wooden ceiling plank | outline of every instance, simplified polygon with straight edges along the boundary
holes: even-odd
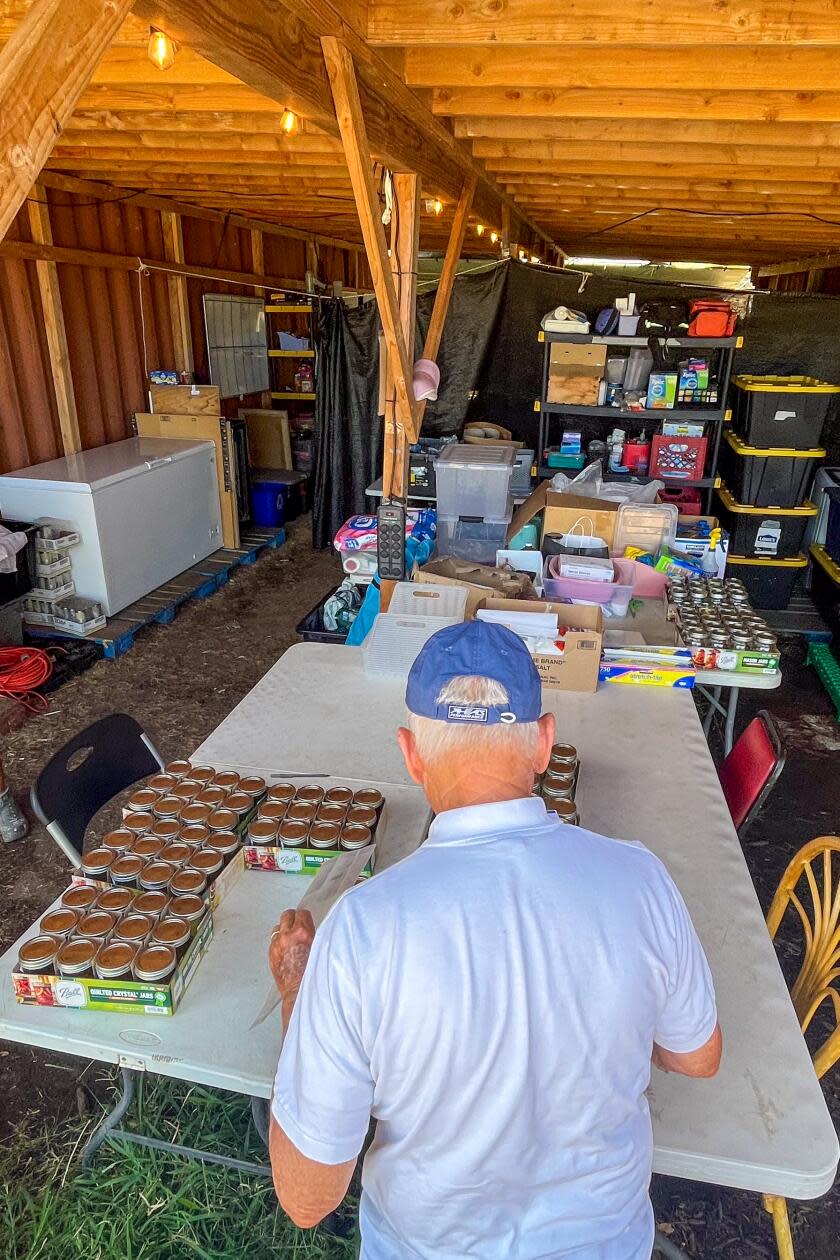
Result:
[[[413,47],[406,50],[405,72],[408,85],[432,88],[482,87],[543,89],[547,83],[554,88],[655,88],[661,91],[709,90],[737,83],[740,90],[775,91],[782,83],[787,91],[804,92],[836,89],[839,45],[785,47],[763,46],[725,47],[709,43],[699,48],[681,49],[670,47],[666,39],[655,46],[625,46],[605,56],[581,46],[536,46],[526,49],[498,47],[467,48]]]
[[[177,111],[180,116],[187,113],[209,113],[223,111],[262,113],[274,117],[280,107],[277,102],[236,81],[226,85],[171,85],[166,83],[138,85],[134,84],[90,84],[79,99],[78,108],[83,111]]]
[[[820,148],[840,145],[840,123],[800,123],[766,120],[749,122],[699,119],[641,119],[621,118],[548,118],[539,120],[539,138],[541,142],[571,142],[592,141],[613,145],[617,143],[675,143],[687,146],[697,144]],[[535,142],[534,120],[526,117],[455,118],[454,132],[461,139]],[[77,113],[72,120],[76,126]]]
[[[518,161],[510,159],[487,159],[487,169],[502,176],[506,173],[547,173],[561,179],[568,174],[599,175],[621,180],[622,173],[617,172],[614,163],[605,163],[598,158],[597,150],[593,150],[592,160],[566,159],[565,163],[525,159]],[[726,181],[734,168],[725,163],[714,166],[668,161],[647,164],[644,175],[669,180],[697,180],[705,172],[708,179],[714,181]],[[738,177],[753,181],[771,183],[800,182],[795,175],[804,175],[806,170],[776,166],[746,165],[737,167]],[[840,154],[834,168],[809,167],[807,173],[814,182],[835,182],[840,180]],[[632,170],[623,177],[632,181]]]
[[[207,135],[215,133],[237,133],[272,136],[288,139],[280,128],[282,109],[271,101],[271,111],[260,112],[248,109],[203,110],[184,111],[177,107],[151,109],[146,107],[113,109],[76,106],[67,129],[75,133],[142,133],[186,133]],[[313,139],[316,135],[328,144],[330,139],[310,125],[309,134],[292,139]]]
[[[790,274],[817,269],[834,268],[840,266],[840,252],[802,257],[785,262],[766,265],[761,267],[758,275],[762,277]]]
[[[631,143],[602,141],[594,149],[592,142],[581,140],[512,140],[478,139],[473,141],[473,152],[482,159],[503,160],[514,166],[521,160],[555,161],[565,166],[579,159],[587,159],[596,154],[599,161],[614,163],[618,172],[624,164],[631,164],[635,169],[663,160],[663,143]],[[840,161],[840,148],[820,148],[804,157],[801,146],[785,146],[733,144],[700,144],[687,142],[680,147],[676,160],[682,165],[700,165],[708,168],[725,164],[732,167],[768,164],[796,168],[801,175],[806,164],[808,172],[816,167],[836,167]]]
[[[131,0],[76,0],[70,5],[61,0],[36,0],[0,53],[0,240],[4,236],[48,158],[57,135],[70,114],[108,44],[131,7]]]
[[[408,4],[403,0],[370,0],[368,38],[373,45],[476,45],[583,44],[593,47],[644,43],[694,47],[711,44],[836,44],[840,38],[840,18],[835,7],[820,0],[797,0],[796,4],[777,3],[773,0],[744,0],[736,4],[698,5],[692,0],[670,0],[666,10],[645,0],[626,0],[620,5],[605,5],[602,0],[577,0],[575,4],[547,5],[544,0],[500,0],[492,5],[483,0],[424,0],[424,4]]]
[[[767,90],[760,92],[726,88],[710,88],[707,84],[700,90],[630,87],[595,89],[579,86],[564,88],[552,87],[525,88],[520,86],[447,88],[433,90],[432,109],[435,114],[453,117],[582,118],[641,118],[726,120],[737,121],[840,122],[840,90],[817,91]]]
[[[314,155],[324,163],[344,167],[344,160],[340,147],[330,137],[307,136],[291,139],[285,136],[259,133],[251,134],[232,131],[203,133],[204,132],[114,131],[106,129],[88,131],[75,129],[72,118],[70,124],[57,141],[56,147],[70,150],[85,148],[93,152],[132,148],[149,151],[148,156],[154,158],[158,152],[200,153],[206,151],[220,150],[261,153],[280,163],[306,155],[307,159]]]

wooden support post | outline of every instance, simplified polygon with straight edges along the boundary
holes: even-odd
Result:
[[[0,53],[0,235],[2,239],[40,173],[62,129],[107,48],[132,6],[132,0],[34,0]]]
[[[193,373],[194,363],[186,276],[172,273],[167,275],[167,281],[176,370]],[[166,261],[184,266],[185,262],[181,219],[178,213],[163,212],[161,216],[163,232],[164,254]]]
[[[252,263],[252,271],[258,275],[265,275],[264,239],[263,232],[259,229],[251,229],[250,235],[251,241]]]
[[[306,243],[306,270],[312,274],[313,279],[318,279],[318,256],[316,244],[314,238],[309,238]]]
[[[405,342],[408,360],[413,366],[415,334],[417,263],[420,209],[420,178],[412,174],[394,174],[393,179],[394,203],[391,225],[391,248],[390,263],[399,305],[399,320]],[[403,499],[407,494],[409,446],[405,429],[397,424],[394,383],[389,362],[385,380],[384,441],[383,446],[383,495],[393,498]]]
[[[395,409],[396,426],[403,428],[411,442],[417,439],[417,418],[411,385],[412,372],[401,325],[396,293],[372,170],[372,162],[352,59],[345,45],[330,35],[321,41],[341,137],[343,144],[387,349],[396,396]]]
[[[510,233],[511,229],[511,218],[509,206],[503,203],[501,210],[502,221],[501,228],[501,252],[503,257],[510,257],[511,251]]]
[[[39,286],[52,376],[56,400],[64,455],[74,454],[82,449],[75,395],[70,366],[64,318],[56,262],[41,259],[35,263]],[[45,189],[39,184],[35,184],[32,197],[28,202],[29,223],[33,242],[42,245],[52,246],[52,235]]]

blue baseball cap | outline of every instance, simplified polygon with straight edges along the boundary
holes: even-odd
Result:
[[[523,640],[503,625],[474,620],[446,627],[433,635],[426,643],[412,665],[407,682],[406,703],[410,712],[416,715],[452,723],[487,725],[500,723],[535,722],[541,715],[541,683],[538,671]],[[507,692],[508,702],[502,706],[438,702],[438,697],[450,681],[461,676],[485,676],[497,681]]]

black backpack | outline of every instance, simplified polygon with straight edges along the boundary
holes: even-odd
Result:
[[[684,337],[688,335],[689,319],[689,312],[687,304],[681,301],[653,301],[641,305],[638,329],[638,335],[677,337]]]

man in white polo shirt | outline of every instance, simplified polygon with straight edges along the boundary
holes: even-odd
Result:
[[[272,938],[270,961],[281,993],[285,1036],[274,1088],[270,1145],[275,1184],[281,1204],[299,1225],[312,1227],[343,1200],[372,1119],[377,1131],[364,1159],[360,1213],[363,1260],[548,1260],[648,1260],[654,1234],[649,1188],[652,1153],[651,1125],[645,1095],[652,1065],[693,1076],[712,1076],[720,1063],[721,1041],[710,972],[683,901],[662,863],[643,847],[561,824],[530,791],[547,764],[555,732],[554,716],[541,713],[540,678],[522,641],[504,628],[476,621],[444,629],[430,639],[411,669],[406,695],[410,726],[397,734],[410,775],[423,789],[436,816],[426,841],[413,855],[344,895],[315,935],[307,913],[286,911]]]

